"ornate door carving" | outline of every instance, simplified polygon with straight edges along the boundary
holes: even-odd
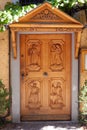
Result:
[[[26,34],[21,34],[20,37],[20,69],[21,89],[21,119],[24,120],[70,120],[71,112],[71,104],[70,106],[71,98],[71,34],[42,34],[30,34],[32,35]]]

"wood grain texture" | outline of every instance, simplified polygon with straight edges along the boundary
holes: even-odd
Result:
[[[21,47],[20,56],[20,65],[21,89],[21,117],[28,117],[23,119],[28,120],[30,120],[31,115],[32,116],[32,120],[59,120],[70,120],[71,114],[71,43],[71,34],[47,34],[49,35],[43,34],[30,34],[32,35],[26,34],[21,34],[20,37],[20,49]],[[66,119],[63,115],[65,116],[66,114]],[[46,117],[45,115],[47,115],[47,119]],[[49,115],[53,115],[52,117]]]

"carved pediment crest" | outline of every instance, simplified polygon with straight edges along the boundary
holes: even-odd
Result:
[[[39,13],[33,16],[30,20],[62,20],[62,18],[52,12],[48,9],[45,9],[43,10]]]

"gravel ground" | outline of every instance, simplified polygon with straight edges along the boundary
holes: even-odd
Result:
[[[48,121],[43,122],[39,121],[37,122],[28,122],[15,124],[14,122],[14,124],[12,123],[7,124],[2,128],[0,128],[0,130],[87,130],[87,128],[86,127],[82,127],[80,124],[68,122],[64,122],[60,123],[62,122],[53,121],[49,122],[51,121],[48,122]]]

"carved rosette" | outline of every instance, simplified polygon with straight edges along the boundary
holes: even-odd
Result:
[[[39,40],[35,40],[31,39],[33,40],[27,39],[26,42],[26,70],[29,71],[39,71],[41,68],[41,41]]]
[[[48,82],[50,82],[50,93],[49,104],[51,109],[63,109],[63,107],[65,107],[64,99],[65,101],[64,97],[65,98],[64,94],[65,96],[64,92],[65,94],[64,89],[65,91],[64,84],[64,79],[60,78],[55,78],[57,79],[52,79]]]
[[[48,9],[45,9],[43,10],[39,13],[33,16],[30,20],[44,20],[42,21],[46,20],[54,20],[52,21],[57,20],[61,20],[61,17],[58,16],[52,12]],[[45,21],[45,22],[46,22],[47,21]]]
[[[34,79],[29,79],[25,81],[25,89],[26,95],[25,93],[26,99],[25,97],[26,102],[25,100],[26,104],[26,107],[30,109],[40,109],[41,105],[41,81],[37,79],[38,80]]]
[[[50,56],[49,68],[53,71],[62,71],[64,68],[64,41],[60,39],[56,40],[50,40],[49,45],[49,58]]]

